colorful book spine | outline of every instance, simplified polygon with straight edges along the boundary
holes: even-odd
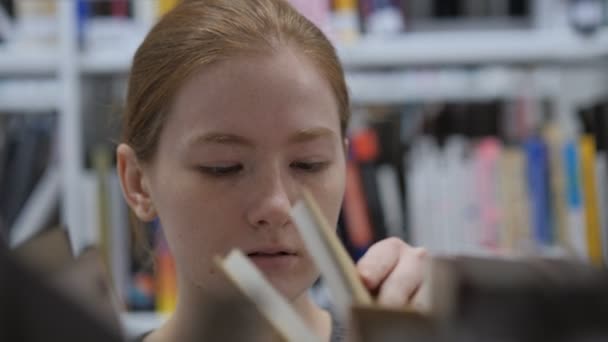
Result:
[[[79,46],[83,47],[85,43],[86,28],[88,20],[91,16],[91,5],[90,1],[86,0],[78,0],[77,5],[77,20],[78,36],[77,34]]]
[[[358,163],[374,160],[378,154],[378,140],[375,131],[368,129],[363,129],[351,135],[350,145],[351,155],[347,163],[346,185],[344,203],[344,212],[347,232],[351,243],[355,251],[355,259],[361,256],[374,241],[374,230],[372,222],[372,216],[366,194],[362,171]]]
[[[156,311],[162,314],[169,314],[173,312],[176,306],[177,296],[177,285],[175,263],[170,251],[166,240],[162,232],[162,228],[158,227],[156,231],[156,247],[155,251],[156,271]],[[158,220],[154,224],[159,225]]]
[[[338,41],[341,42],[347,43],[356,41],[359,36],[360,27],[357,6],[357,0],[334,0],[334,10],[332,16],[332,30],[333,34]]]
[[[595,154],[595,138],[591,135],[583,135],[580,139],[580,157],[583,191],[585,202],[586,232],[586,238],[589,255],[589,260],[596,265],[603,265],[602,245],[600,230],[599,214],[595,164],[596,159]]]
[[[128,0],[112,0],[111,5],[111,13],[113,17],[128,17],[129,13],[129,4]]]
[[[585,213],[582,190],[579,152],[579,148],[573,140],[568,140],[564,146],[563,151],[563,156],[566,184],[567,212],[567,228],[568,242],[567,247],[579,258],[587,261],[589,253],[586,241],[585,220]]]
[[[158,4],[157,11],[158,17],[161,17],[170,11],[178,4],[179,0],[158,0]]]
[[[566,248],[568,239],[566,224],[567,222],[567,200],[565,187],[566,185],[563,157],[561,151],[564,144],[564,139],[558,126],[556,125],[548,125],[545,129],[543,133],[544,138],[547,143],[549,154],[550,178],[551,199],[554,228],[555,228],[555,240],[561,247]]]
[[[346,187],[343,207],[347,233],[349,239],[355,251],[355,259],[363,255],[367,249],[373,242],[373,234],[372,227],[369,215],[359,169],[354,161],[348,161],[346,168]]]
[[[527,140],[524,145],[527,163],[526,168],[527,181],[531,208],[531,212],[533,235],[535,241],[540,247],[552,245],[553,237],[551,217],[551,209],[549,184],[548,157],[547,145],[538,137],[532,137]]]
[[[475,156],[477,163],[477,168],[476,172],[477,176],[477,180],[476,188],[479,202],[480,214],[480,244],[490,250],[497,250],[499,247],[499,237],[501,218],[502,213],[498,201],[498,166],[501,150],[500,142],[494,138],[485,138],[476,146]]]
[[[501,161],[501,174],[500,178],[502,198],[503,218],[503,230],[501,236],[501,246],[508,251],[514,251],[522,249],[532,241],[530,227],[529,204],[525,179],[525,157],[522,149],[514,147],[510,147],[503,150]]]
[[[595,173],[597,181],[598,205],[599,209],[600,235],[601,236],[604,265],[608,265],[608,242],[608,187],[608,180],[607,182],[608,171],[606,155],[606,151],[598,151],[596,157],[596,164]]]

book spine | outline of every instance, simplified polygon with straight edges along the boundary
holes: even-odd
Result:
[[[517,171],[514,167],[516,148],[505,148],[500,159],[499,175],[500,201],[502,205],[503,219],[503,229],[499,237],[501,248],[511,251],[515,249],[516,233],[516,217],[515,204],[514,200],[516,196],[516,177]]]
[[[111,5],[111,14],[113,17],[117,17],[121,18],[124,17],[128,17],[129,13],[129,4],[128,0],[112,0]]]
[[[504,217],[504,229],[501,245],[508,250],[518,250],[526,248],[525,246],[531,242],[531,237],[529,207],[529,200],[527,194],[527,188],[525,178],[525,157],[522,149],[515,147],[506,148],[502,155],[501,166],[502,172],[501,181],[502,185]]]
[[[130,258],[129,253],[129,247],[131,240],[128,222],[128,207],[121,190],[120,181],[115,169],[113,169],[109,179],[109,190],[111,221],[111,246],[112,246],[110,258],[112,277],[114,281],[114,285],[120,301],[123,303],[127,302],[128,291]]]
[[[158,17],[161,17],[170,11],[178,4],[179,0],[158,0],[158,14],[157,12]]]
[[[549,193],[548,159],[547,148],[543,141],[538,137],[529,138],[524,145],[527,163],[526,167],[527,179],[530,200],[533,232],[535,242],[540,246],[548,246],[552,244],[553,240],[551,225],[551,217]]]
[[[156,246],[155,250],[156,266],[156,311],[162,314],[170,314],[175,310],[177,299],[177,284],[175,262],[163,234],[163,230],[158,220],[153,224],[158,225],[156,232]]]
[[[580,158],[583,189],[585,204],[586,230],[586,237],[590,261],[594,264],[598,265],[602,265],[603,261],[599,220],[599,213],[597,191],[597,185],[595,173],[595,138],[591,135],[583,135],[580,139],[580,150],[581,148]]]
[[[110,258],[112,246],[111,244],[112,240],[110,228],[109,215],[110,217],[109,206],[108,181],[110,164],[111,162],[110,152],[104,147],[99,146],[94,149],[92,157],[97,179],[98,195],[99,198],[98,203],[97,219],[99,222],[99,236],[98,245],[100,246],[100,250],[106,269],[110,270],[111,268]]]
[[[359,36],[360,27],[359,16],[357,9],[357,0],[334,0],[334,10],[332,16],[332,30],[333,34],[338,41],[347,43],[354,42]]]
[[[372,163],[360,163],[359,168],[366,202],[371,221],[373,231],[374,241],[378,241],[387,237],[387,231],[386,224],[383,213],[382,205],[380,201],[379,187],[377,181],[377,167]]]
[[[565,173],[563,158],[561,151],[564,143],[563,137],[558,127],[554,125],[550,125],[545,128],[543,135],[548,147],[549,157],[550,179],[551,199],[554,228],[555,228],[555,241],[561,247],[566,248],[568,243],[567,230],[566,226],[567,208],[565,188],[566,182],[564,173]]]
[[[491,250],[496,250],[499,246],[499,239],[501,212],[498,202],[498,166],[501,150],[500,143],[494,138],[486,138],[478,144],[476,149],[477,167],[477,192],[479,200],[481,232],[480,241],[481,245]]]
[[[603,264],[608,265],[608,247],[608,194],[607,190],[608,182],[607,180],[608,172],[606,156],[606,151],[598,151],[596,156],[595,171],[597,182],[597,187],[599,215],[600,238],[603,257]]]
[[[378,190],[380,205],[383,215],[384,221],[388,236],[393,236],[405,239],[404,223],[403,216],[403,205],[399,188],[397,172],[393,166],[388,164],[385,164],[378,167],[376,171],[376,182],[378,185]]]
[[[344,202],[344,211],[347,233],[352,245],[356,250],[355,258],[362,255],[373,242],[373,233],[368,210],[366,204],[364,192],[359,169],[354,161],[348,161],[346,168],[346,186]]]
[[[78,31],[77,36],[79,45],[81,48],[85,46],[86,38],[86,29],[87,23],[92,14],[92,10],[90,1],[86,0],[77,0],[77,25]]]
[[[453,137],[448,140],[445,149],[445,163],[447,171],[447,176],[446,178],[447,186],[445,190],[447,198],[446,209],[446,226],[448,230],[446,233],[448,244],[448,253],[459,254],[465,252],[467,247],[467,230],[470,225],[469,218],[469,210],[473,205],[472,203],[475,199],[470,190],[470,186],[472,179],[469,167],[471,158],[465,157],[468,146],[463,137]]]
[[[566,179],[567,215],[567,226],[569,247],[579,259],[587,260],[589,254],[586,241],[585,222],[585,213],[583,199],[581,179],[581,171],[579,161],[579,148],[573,140],[567,141],[563,149],[564,161],[564,167]]]

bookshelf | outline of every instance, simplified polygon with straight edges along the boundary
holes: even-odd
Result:
[[[131,61],[137,47],[137,44],[130,44],[118,52],[114,50],[105,49],[101,49],[84,51],[79,57],[79,65],[80,71],[84,74],[124,74],[128,73]]]
[[[445,101],[462,102],[515,98],[531,88],[534,95],[557,103],[563,116],[573,115],[572,109],[580,105],[592,103],[608,94],[608,30],[606,26],[589,36],[582,36],[563,26],[540,25],[527,29],[504,28],[491,30],[469,29],[464,31],[412,32],[386,37],[364,35],[352,43],[336,43],[338,54],[345,67],[353,105],[397,105]],[[149,0],[134,0],[133,32],[125,32],[124,39],[113,46],[92,44],[80,50],[77,43],[77,22],[74,12],[75,0],[57,1],[58,45],[34,47],[21,44],[9,47],[0,45],[0,112],[42,113],[55,110],[59,115],[60,147],[61,160],[40,182],[18,221],[18,242],[36,230],[31,227],[40,225],[56,203],[61,200],[62,220],[70,229],[78,252],[87,238],[77,227],[88,227],[92,218],[85,208],[82,192],[83,184],[92,177],[85,168],[83,135],[82,90],[83,76],[123,76],[128,74],[132,57],[146,30],[154,21],[155,15]],[[154,313],[124,313],[123,318],[129,333],[139,333],[157,326],[164,318]],[[561,96],[567,89],[569,96]],[[597,64],[588,68],[590,62]]]
[[[56,75],[58,68],[58,64],[59,58],[58,53],[55,49],[45,48],[38,49],[32,52],[28,51],[21,51],[21,49],[9,49],[0,45],[0,76],[13,75],[27,75],[31,76],[48,75]]]
[[[524,68],[505,66],[485,66],[469,71],[465,71],[455,68],[381,72],[375,71],[366,72],[354,71],[347,73],[347,80],[353,104],[359,105],[378,104],[400,105],[419,102],[465,102],[515,98],[522,95],[527,91],[535,97],[549,99],[560,97],[564,86],[571,88],[571,97],[577,106],[595,102],[608,94],[608,75],[604,73],[597,73],[595,67],[572,67],[567,71],[558,66]]]
[[[38,80],[18,80],[0,81],[0,112],[18,112],[32,114],[53,112],[59,108],[59,98],[58,83],[56,79],[47,79]],[[32,101],[32,96],[36,96],[36,101]]]
[[[576,62],[608,56],[608,29],[605,28],[590,37],[583,37],[567,29],[541,29],[447,32],[409,33],[387,38],[364,37],[355,43],[338,45],[337,49],[343,63],[347,68],[376,67],[397,67],[435,65],[482,64],[505,63],[511,64],[520,63],[528,64],[535,63]]]
[[[581,62],[599,58],[608,57],[608,27],[586,39],[566,29],[558,30],[513,30],[454,32],[408,33],[394,37],[363,37],[352,43],[336,43],[336,49],[345,69],[400,67],[437,66],[480,64],[517,64],[573,62]],[[82,55],[81,66],[84,72],[119,73],[128,73],[130,61],[137,45],[133,47],[118,51],[87,51]]]

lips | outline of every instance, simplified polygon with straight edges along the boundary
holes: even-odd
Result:
[[[267,274],[279,272],[287,272],[292,269],[297,263],[299,259],[295,250],[287,248],[277,247],[271,247],[269,248],[259,248],[248,251],[247,255],[252,262],[259,268]]]
[[[295,255],[292,253],[290,253],[283,251],[279,252],[272,253],[264,252],[256,252],[248,253],[248,256],[253,257],[267,257],[280,256],[284,256]]]
[[[246,254],[251,257],[252,256],[268,257],[277,256],[288,256],[298,254],[293,249],[286,247],[264,247],[260,248],[256,248],[249,250]]]

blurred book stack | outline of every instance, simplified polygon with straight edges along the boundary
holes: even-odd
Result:
[[[522,99],[509,102],[438,103],[433,105],[409,106],[400,111],[396,108],[367,108],[366,123],[350,132],[351,151],[348,169],[348,183],[341,232],[353,256],[357,257],[372,243],[388,236],[404,237],[413,244],[427,247],[432,253],[454,255],[534,255],[574,257],[599,265],[605,265],[606,227],[606,172],[605,159],[607,103],[600,103],[580,109],[578,117],[572,118],[581,129],[581,135],[572,134],[572,129],[561,124],[552,108],[541,101],[535,105]]]

